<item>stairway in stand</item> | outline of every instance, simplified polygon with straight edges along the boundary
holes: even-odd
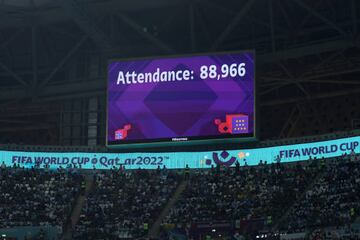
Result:
[[[155,238],[158,236],[161,224],[164,218],[167,216],[171,209],[180,197],[182,193],[185,189],[187,184],[188,184],[188,181],[184,180],[178,185],[178,186],[174,193],[168,202],[165,206],[154,223],[151,227],[148,234],[149,238]]]
[[[85,176],[86,185],[85,186],[85,193],[83,196],[81,193],[77,199],[75,205],[71,214],[71,225],[67,226],[65,230],[62,238],[63,240],[67,240],[71,239],[72,233],[74,227],[77,223],[79,221],[81,210],[84,204],[86,198],[91,191],[93,187],[94,183],[93,175],[91,174],[90,174]]]

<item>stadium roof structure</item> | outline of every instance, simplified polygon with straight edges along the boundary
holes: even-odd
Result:
[[[360,88],[359,74],[360,68],[359,39],[360,3],[355,0],[336,1],[282,0],[257,1],[253,0],[230,1],[210,0],[155,0],[151,1],[139,0],[71,0],[61,1],[39,0],[1,0],[0,8],[0,132],[5,140],[16,131],[20,136],[22,131],[26,133],[21,140],[30,132],[43,130],[51,133],[59,144],[89,144],[89,115],[93,112],[97,114],[95,128],[99,128],[92,144],[101,144],[105,138],[105,82],[107,61],[111,58],[121,58],[195,53],[252,49],[256,50],[256,74],[261,124],[261,133],[265,138],[293,136],[316,133],[302,129],[316,129],[320,133],[335,129],[340,130],[351,127],[352,121],[360,118],[352,111],[359,103]],[[346,124],[338,125],[334,123],[323,124],[324,112],[347,116]],[[332,109],[334,102],[339,103],[336,110]],[[338,99],[348,96],[343,102]]]

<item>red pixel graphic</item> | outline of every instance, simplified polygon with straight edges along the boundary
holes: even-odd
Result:
[[[218,131],[221,133],[240,134],[238,133],[247,133],[249,132],[248,127],[248,116],[244,114],[227,114],[226,117],[226,121],[222,123],[220,119],[215,119],[214,122],[218,127]]]
[[[131,128],[131,124],[127,124],[121,129],[119,129],[115,131],[115,140],[121,140],[126,139],[126,138],[128,134],[128,132]]]

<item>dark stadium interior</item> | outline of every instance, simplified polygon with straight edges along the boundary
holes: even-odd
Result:
[[[360,156],[358,144],[354,149],[348,148],[336,155],[326,155],[329,148],[359,141],[360,129],[360,0],[266,0],[150,0],[0,0],[0,235],[0,239],[54,240],[83,239],[156,239],[160,240],[221,239],[243,240],[248,239],[290,240],[317,239],[360,239]],[[107,148],[107,68],[110,60],[244,51],[255,50],[256,140],[238,143],[230,142],[199,144],[160,145],[153,147]],[[68,153],[74,155],[91,154],[100,158],[100,154],[162,153],[161,158],[183,152],[199,156],[204,152],[198,169],[189,167],[186,158],[179,169],[167,169],[166,165],[153,170],[120,166],[97,170],[94,163],[87,169],[81,169],[81,165],[71,164],[55,170],[47,164],[26,165],[27,158],[1,159],[9,151],[24,153]],[[301,144],[311,147],[331,139],[335,144],[326,146],[324,157],[295,158],[285,161],[278,155],[265,156],[255,167],[246,155],[264,147],[283,147],[292,155]],[[207,151],[223,159],[234,158],[232,150],[239,150],[235,161],[229,165],[208,163]],[[291,151],[286,146],[296,146]]]
[[[256,79],[258,87],[258,110],[260,121],[259,135],[261,139],[272,139],[322,133],[353,128],[359,124],[360,113],[356,110],[360,100],[358,76],[359,72],[358,25],[359,5],[357,1],[307,1],[303,0],[258,2],[254,1],[179,1],[60,1],[56,3],[49,1],[2,1],[0,9],[1,17],[1,71],[0,122],[1,142],[53,145],[102,145],[105,139],[105,89],[106,67],[108,59],[221,51],[256,49]],[[89,118],[102,119],[95,124],[90,122]]]

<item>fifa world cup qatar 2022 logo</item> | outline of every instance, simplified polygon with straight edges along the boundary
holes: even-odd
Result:
[[[225,166],[226,167],[230,167],[238,160],[244,161],[244,162],[246,166],[246,158],[249,157],[250,157],[250,152],[240,151],[237,155],[237,157],[230,155],[231,154],[227,151],[225,150],[221,152],[213,152],[212,155],[212,159],[207,156],[205,156],[205,159],[201,161],[202,164],[211,165],[214,163],[217,165]]]
[[[217,152],[213,152],[212,155],[212,159],[209,159],[205,157],[205,163],[206,165],[210,165],[214,162],[216,165],[220,165],[224,166],[229,167],[234,164],[237,159],[236,157],[232,156],[230,156],[229,152],[228,152],[224,150],[220,154]]]

